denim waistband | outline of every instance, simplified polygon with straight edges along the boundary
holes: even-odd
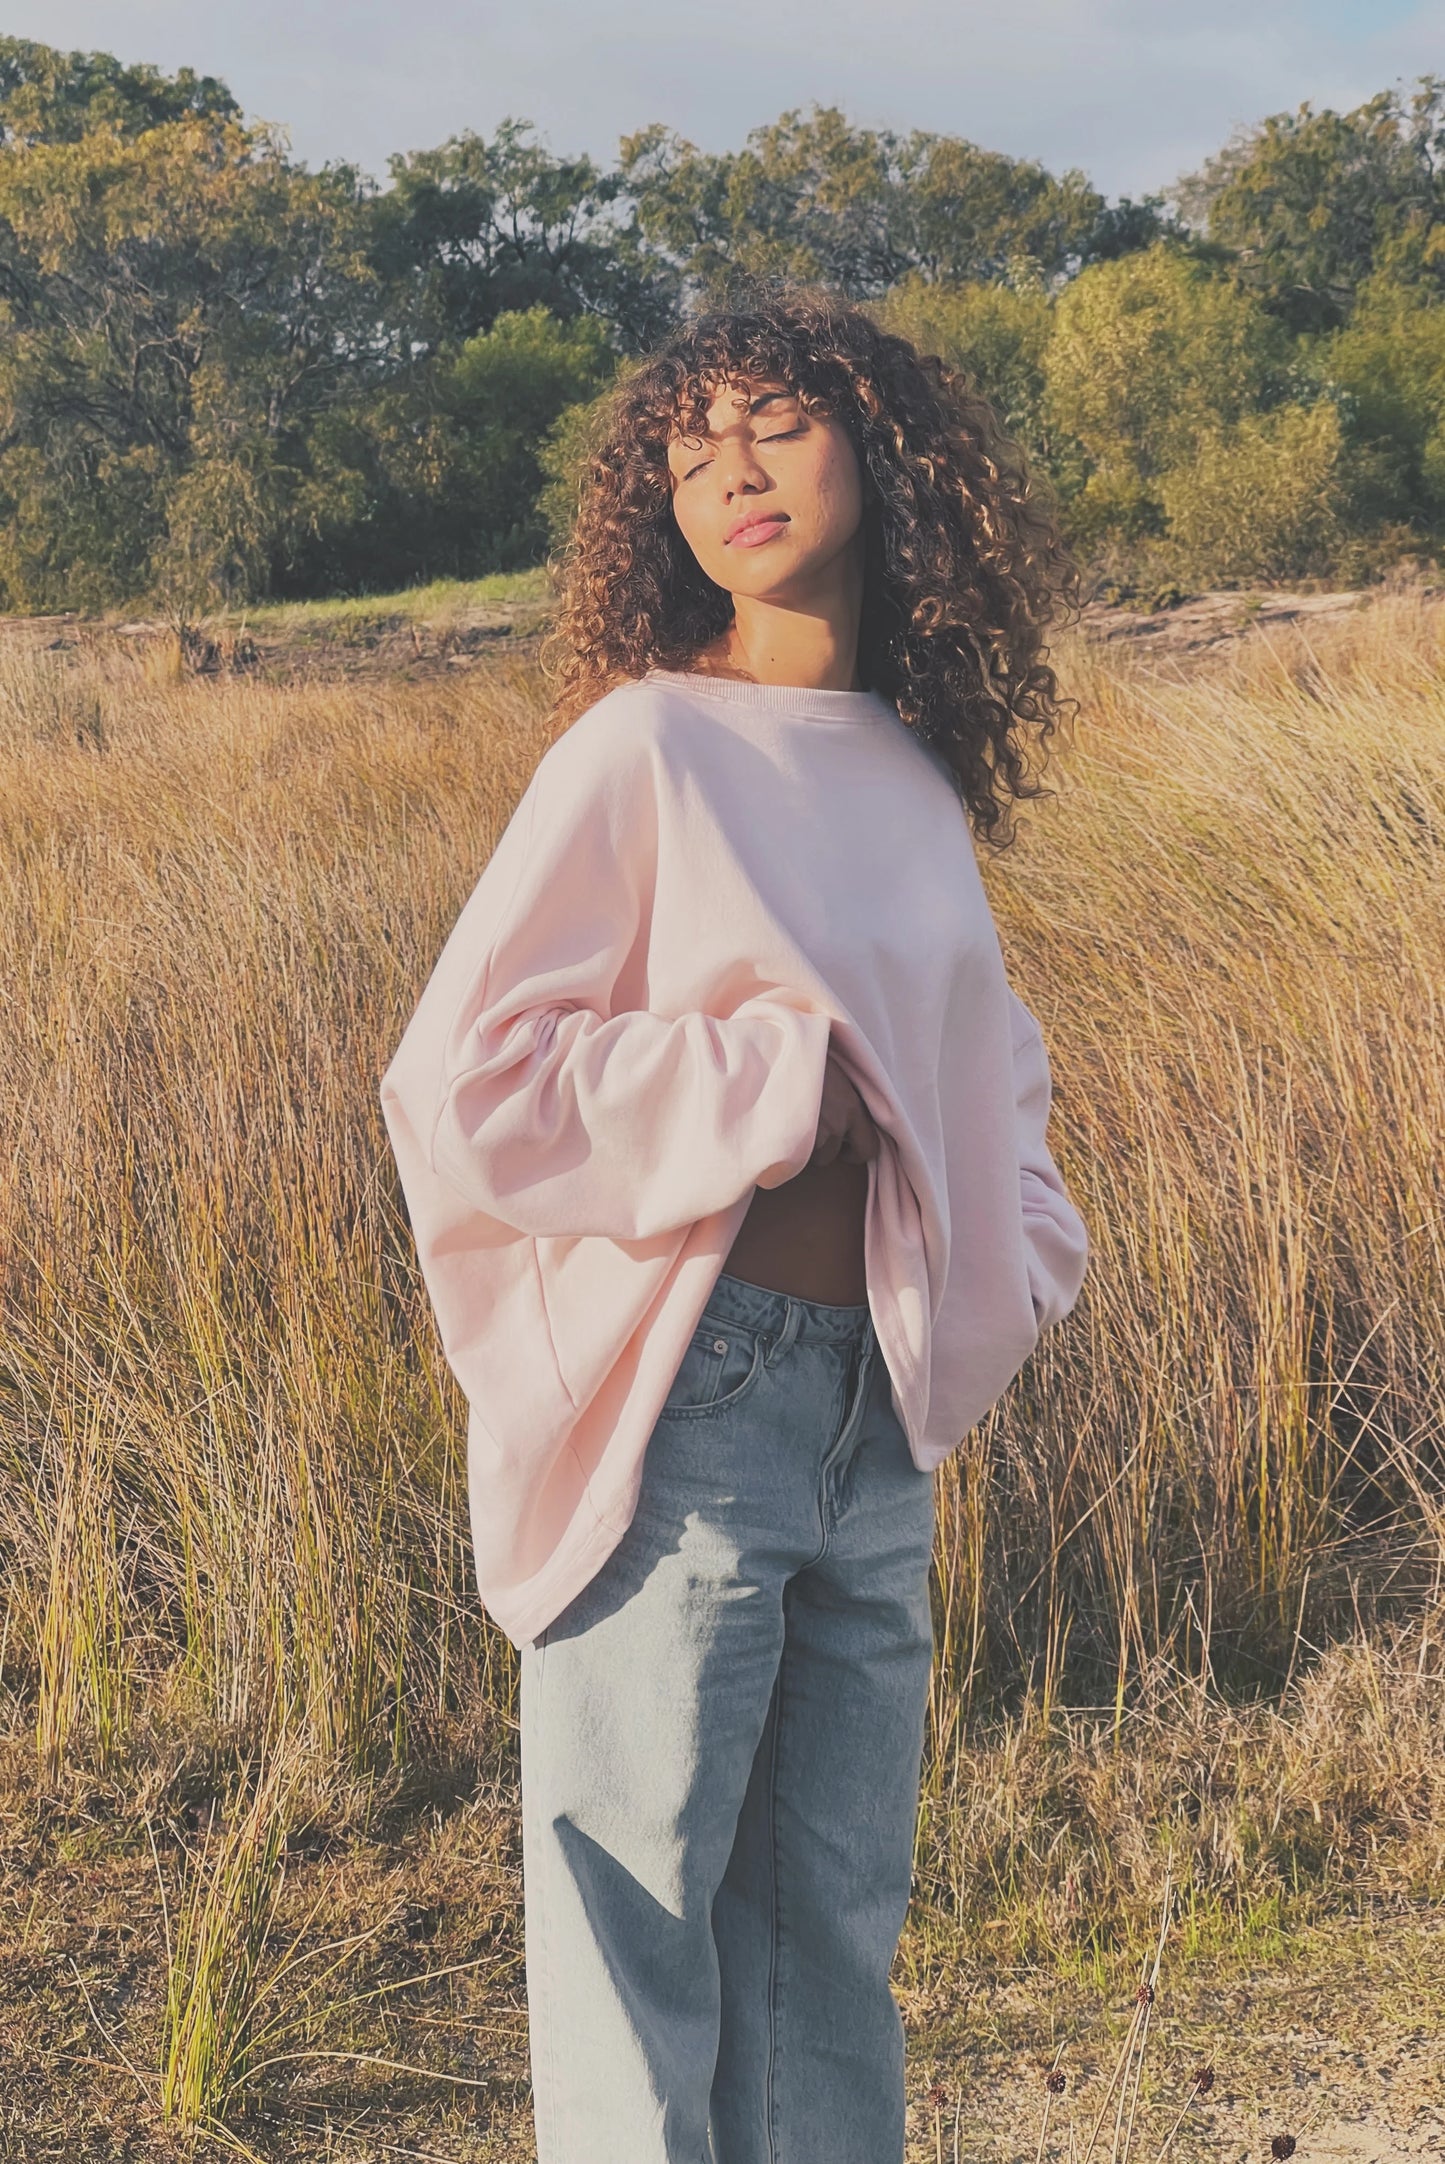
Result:
[[[703,1314],[734,1321],[790,1343],[800,1340],[865,1343],[873,1329],[869,1304],[848,1305],[809,1301],[738,1278],[724,1271],[718,1275]]]

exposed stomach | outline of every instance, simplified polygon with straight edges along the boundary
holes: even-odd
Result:
[[[863,1305],[867,1298],[864,1238],[868,1176],[868,1165],[839,1158],[829,1164],[809,1167],[775,1189],[757,1189],[722,1267],[730,1275],[802,1299],[842,1305]]]

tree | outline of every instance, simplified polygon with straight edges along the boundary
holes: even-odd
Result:
[[[1044,356],[1046,425],[1081,445],[1084,461],[1070,512],[1080,539],[1111,531],[1134,536],[1162,530],[1164,512],[1156,484],[1162,474],[1189,461],[1205,431],[1280,400],[1291,388],[1289,337],[1257,302],[1172,242],[1161,241],[1142,253],[1088,267],[1066,288],[1055,303],[1054,329]]]
[[[559,554],[567,544],[578,512],[588,459],[605,434],[612,388],[630,364],[624,361],[612,379],[590,398],[564,407],[542,438],[537,455],[543,478],[537,509],[546,526],[548,555]]]
[[[1050,465],[1057,447],[1044,415],[1045,357],[1053,326],[1054,305],[1040,281],[1012,286],[984,283],[932,284],[912,273],[873,307],[879,323],[957,368],[993,405],[1007,429],[1039,464]]]
[[[63,52],[36,42],[0,36],[0,149],[24,148],[43,143],[75,142],[94,130],[106,127],[129,141],[149,128],[191,118],[240,120],[240,110],[224,84],[184,68],[171,78],[148,66],[125,65],[106,53]]]
[[[12,145],[0,153],[0,570],[11,607],[44,608],[128,598],[160,582],[239,596],[263,589],[310,418],[364,368],[374,337],[374,283],[362,252],[362,185],[347,167],[310,174],[291,165],[273,133],[203,112],[128,132],[118,121]],[[220,515],[225,504],[248,507],[239,528]]]
[[[314,432],[311,471],[295,502],[296,546],[277,583],[300,592],[382,586],[441,576],[469,576],[528,567],[544,556],[549,538],[546,512],[538,505],[545,476],[542,443],[559,416],[591,399],[616,370],[616,356],[598,319],[581,315],[562,323],[542,305],[504,313],[475,337],[385,381],[369,398],[325,416]]]
[[[1104,201],[1077,170],[1056,179],[1037,164],[982,150],[964,139],[918,131],[905,136],[853,127],[838,109],[814,107],[808,117],[795,110],[752,132],[739,153],[708,154],[659,124],[622,139],[619,165],[642,236],[674,265],[694,298],[721,296],[734,278],[775,272],[823,280],[856,299],[877,298],[910,275],[928,284],[1038,277],[1057,283],[1076,267],[1108,229]],[[1124,227],[1117,225],[1108,244],[1120,245]]]
[[[1402,520],[1427,530],[1445,518],[1445,304],[1420,282],[1402,283],[1382,270],[1360,284],[1349,321],[1329,339],[1321,341],[1312,359],[1317,376],[1339,396],[1347,415],[1349,438],[1354,450],[1361,513],[1369,521]]]
[[[0,37],[0,607],[100,606],[163,593],[178,607],[506,568],[532,561],[571,524],[577,468],[608,386],[689,307],[725,298],[741,278],[779,271],[828,284],[965,372],[1061,499],[1075,540],[1205,560],[1283,563],[1289,549],[1249,494],[1267,486],[1280,502],[1311,472],[1330,517],[1295,519],[1306,555],[1374,520],[1411,538],[1445,519],[1445,78],[1422,77],[1412,99],[1385,92],[1350,113],[1274,115],[1177,186],[1183,220],[1155,196],[1107,204],[1078,170],[1056,174],[949,134],[858,128],[836,106],[786,111],[732,152],[708,154],[659,124],[623,139],[615,168],[553,154],[520,119],[392,159],[384,189],[346,165],[298,165],[278,132],[249,125],[218,80]]]
[[[900,276],[913,269],[930,283],[1041,281],[1056,289],[1085,262],[1105,209],[1104,200],[1079,170],[1072,168],[1056,178],[1037,163],[985,150],[962,138],[915,132],[903,140],[896,159],[896,210],[893,222],[904,248]]]
[[[1345,533],[1349,506],[1345,452],[1339,410],[1327,397],[1308,407],[1290,403],[1267,413],[1246,415],[1230,428],[1211,423],[1203,431],[1187,461],[1160,477],[1159,490],[1175,562],[1183,578],[1208,582],[1292,578],[1324,571],[1338,552]]]
[[[1357,289],[1377,268],[1431,282],[1437,295],[1445,295],[1445,78],[1425,74],[1406,108],[1395,91],[1382,92],[1344,115],[1302,104],[1294,114],[1274,114],[1238,137],[1173,190],[1182,211],[1226,257],[1238,282],[1296,333],[1331,331],[1346,321]]]
[[[543,305],[561,320],[588,313],[607,323],[619,351],[634,351],[658,337],[671,321],[677,304],[677,276],[639,246],[634,220],[619,220],[620,177],[602,173],[588,158],[558,159],[532,139],[530,124],[508,118],[489,141],[470,130],[434,149],[394,156],[389,163],[392,186],[373,202],[371,253],[400,358],[432,353],[489,327],[501,314]]]

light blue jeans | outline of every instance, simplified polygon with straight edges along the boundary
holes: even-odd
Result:
[[[932,1638],[928,1584],[934,1517],[933,1476],[913,1466],[868,1308],[808,1302],[721,1274],[647,1445],[639,1505],[626,1535],[593,1580],[521,1654],[521,1759],[527,1991],[538,2164],[900,2164],[904,2154],[904,2037],[888,1977],[908,1904]]]

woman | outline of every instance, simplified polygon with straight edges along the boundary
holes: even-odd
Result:
[[[1009,986],[973,850],[1032,785],[1021,753],[1056,724],[1042,633],[1076,575],[993,412],[956,374],[825,292],[765,285],[751,304],[694,318],[620,381],[591,452],[564,576],[558,736],[543,756],[438,961],[381,1092],[442,1343],[468,1399],[471,1516],[482,1600],[519,1649],[526,1951],[534,2100],[540,2164],[900,2164],[904,2147],[903,2036],[888,1977],[908,1898],[931,1648],[932,1475],[1079,1294],[1088,1240],[1046,1144],[1050,1078],[1038,1026]]]

